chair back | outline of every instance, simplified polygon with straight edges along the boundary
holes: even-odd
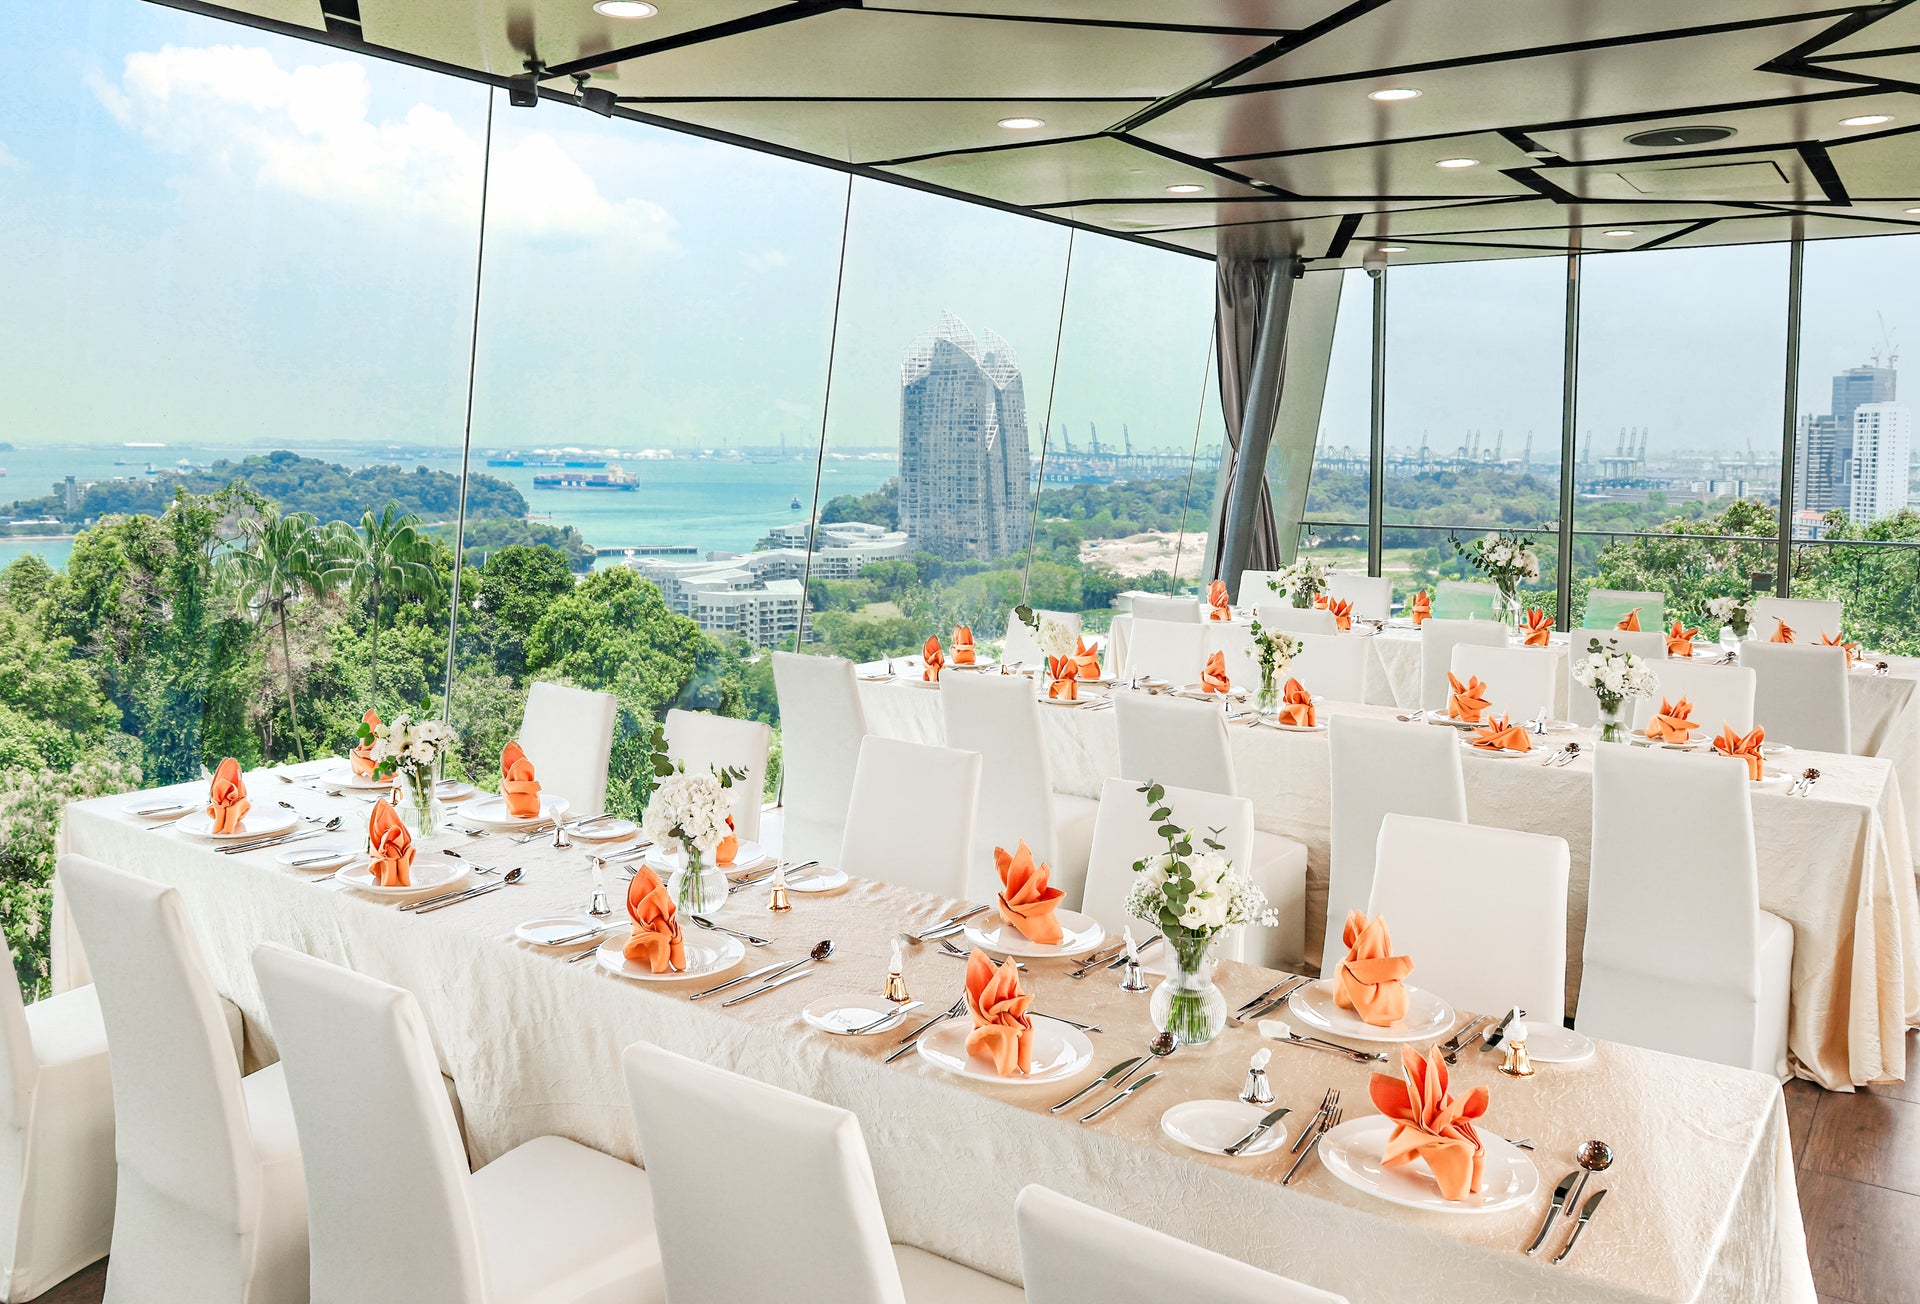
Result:
[[[1371,639],[1359,636],[1332,634],[1298,634],[1299,652],[1281,678],[1292,677],[1313,694],[1334,701],[1365,702],[1366,673],[1372,650]]]
[[[1328,576],[1326,592],[1330,599],[1343,600],[1351,603],[1353,616],[1360,619],[1385,620],[1391,616],[1392,592],[1392,579],[1386,576],[1371,576],[1361,573],[1335,571]]]
[[[870,735],[861,741],[838,866],[851,875],[893,883],[943,897],[966,898],[983,761],[979,753],[924,745]]]
[[[1691,717],[1709,738],[1718,733],[1723,725],[1731,725],[1744,734],[1754,726],[1757,675],[1746,666],[1716,666],[1702,656],[1691,658],[1672,658],[1657,663],[1660,686],[1653,697],[1640,699],[1635,708],[1634,729],[1643,731],[1659,709],[1663,698],[1674,703],[1685,697],[1692,705]]]
[[[777,1299],[783,1304],[906,1304],[860,1124],[852,1113],[641,1042],[626,1048],[622,1065],[654,1202],[666,1297],[676,1304],[728,1304]],[[738,1219],[741,1175],[750,1173],[756,1200],[777,1214],[755,1220],[749,1243],[743,1243]]]
[[[1082,885],[1074,872],[1060,862],[1061,849],[1054,815],[1051,770],[1032,682],[1024,676],[985,674],[945,674],[939,694],[948,747],[980,754],[981,770],[978,806],[974,825],[973,856],[964,896],[974,902],[991,902],[1000,889],[993,851],[998,846],[1011,851],[1024,839],[1036,859],[1050,866],[1053,885],[1066,892],[1066,902],[1077,902]]]
[[[1007,621],[1001,656],[1002,663],[1011,664],[1039,665],[1044,662],[1046,655],[1038,643],[1034,629],[1030,628],[1014,614],[1010,613]],[[1081,614],[1050,611],[1035,609],[1033,613],[1036,620],[1049,619],[1068,628],[1077,639],[1083,627]]]
[[[1166,846],[1138,781],[1110,777],[1103,783],[1095,824],[1082,910],[1098,920],[1111,938],[1120,938],[1123,928],[1131,926],[1137,939],[1145,940],[1155,926],[1128,916],[1124,905],[1136,879],[1132,868],[1137,861],[1165,852]],[[1165,804],[1172,809],[1172,821],[1200,836],[1210,836],[1223,845],[1226,855],[1236,868],[1250,870],[1253,851],[1254,817],[1250,799],[1165,785]],[[1216,953],[1222,958],[1239,960],[1244,953],[1239,929],[1234,929]]]
[[[567,799],[571,812],[580,818],[604,811],[618,701],[613,695],[537,681],[530,686],[518,742],[534,766],[543,792]]]
[[[410,992],[276,945],[262,944],[253,951],[253,963],[281,1060],[305,1159],[313,1304],[341,1304],[386,1299],[435,1304],[486,1304],[492,1294],[482,1238],[470,1197],[468,1165],[424,1016]]]
[[[773,651],[771,655],[782,725],[782,854],[791,861],[819,860],[829,864],[839,864],[856,766],[867,727],[852,663],[848,659]]]
[[[1657,592],[1602,589],[1593,589],[1588,592],[1581,624],[1582,630],[1612,629],[1631,612],[1637,609],[1642,632],[1662,631],[1666,625],[1664,595]]]
[[[1664,684],[1666,657],[1665,635],[1655,631],[1575,630],[1570,636],[1569,653],[1568,720],[1577,725],[1591,726],[1597,723],[1599,711],[1597,699],[1591,689],[1573,680],[1570,667],[1590,655],[1589,646],[1594,642],[1634,654],[1653,663]]]
[[[1189,685],[1199,681],[1206,659],[1207,630],[1202,624],[1135,618],[1129,634],[1125,678],[1149,676],[1177,685]]]
[[[1798,748],[1845,754],[1852,752],[1849,669],[1845,649],[1835,646],[1769,643],[1754,637],[1741,645],[1740,662],[1756,675],[1754,709],[1755,722],[1765,728],[1768,741],[1788,744]]]
[[[1256,690],[1259,683],[1258,657],[1252,638],[1250,623],[1237,619],[1230,622],[1212,622],[1205,626],[1206,634],[1203,650],[1202,665],[1216,650],[1222,654],[1224,666],[1232,687]]]
[[[772,732],[769,726],[759,721],[730,718],[711,713],[671,709],[664,720],[668,756],[693,772],[734,768],[746,770],[745,779],[735,779],[731,790],[735,834],[744,840],[759,840]]]
[[[1237,781],[1223,709],[1214,703],[1123,691],[1114,694],[1120,777],[1141,782],[1152,780],[1164,784],[1225,795],[1237,795]]]
[[[1450,687],[1447,674],[1452,668],[1454,647],[1462,644],[1494,648],[1508,647],[1508,631],[1500,621],[1445,619],[1436,616],[1423,622],[1420,627],[1421,651],[1421,687],[1419,705],[1429,711],[1444,711]]]
[[[1751,632],[1755,639],[1769,640],[1777,629],[1776,621],[1783,621],[1794,630],[1796,642],[1818,645],[1821,635],[1838,636],[1842,629],[1844,603],[1838,600],[1788,598],[1761,596],[1754,600]]]
[[[1560,661],[1547,649],[1532,647],[1488,646],[1465,642],[1453,646],[1450,669],[1463,683],[1476,676],[1485,684],[1490,714],[1508,716],[1515,723],[1523,723],[1550,716]]]
[[[1368,914],[1386,916],[1396,953],[1415,957],[1414,984],[1461,1008],[1493,1012],[1517,1005],[1528,1011],[1528,1020],[1558,1027],[1564,1015],[1569,848],[1560,837],[1391,813],[1382,821]]]
[[[6,982],[3,975],[15,973],[13,952],[4,939],[0,940],[0,1014],[0,1130],[18,1137],[29,1123],[33,1097],[38,1077],[38,1060],[33,1047],[23,999],[18,981]]]
[[[1499,589],[1489,582],[1441,581],[1436,584],[1432,605],[1433,618],[1456,620],[1476,619],[1485,621],[1499,619]]]
[[[1161,621],[1199,623],[1203,618],[1201,599],[1191,596],[1168,596],[1140,593],[1131,598],[1130,610],[1137,623],[1148,621]]]
[[[1277,579],[1281,572],[1274,570],[1245,570],[1241,573],[1238,590],[1234,595],[1235,605],[1254,607],[1261,601],[1277,599],[1280,595],[1270,585]]]
[[[1317,607],[1298,608],[1278,595],[1270,595],[1255,604],[1256,616],[1263,627],[1295,634],[1309,634],[1330,635],[1338,633],[1337,620],[1331,612]]]

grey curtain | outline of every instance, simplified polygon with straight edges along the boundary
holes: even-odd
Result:
[[[1215,497],[1214,528],[1210,541],[1210,576],[1226,580],[1230,591],[1237,591],[1239,576],[1243,569],[1273,569],[1280,564],[1280,543],[1264,464],[1278,405],[1294,260],[1221,256],[1216,263],[1216,351],[1225,436]]]

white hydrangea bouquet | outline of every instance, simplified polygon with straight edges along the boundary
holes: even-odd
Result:
[[[1736,640],[1743,640],[1748,636],[1753,616],[1754,603],[1750,595],[1729,595],[1712,598],[1707,604],[1706,611],[1708,621],[1731,630]]]
[[[1133,867],[1135,878],[1124,907],[1129,915],[1155,925],[1175,961],[1165,981],[1153,992],[1150,1008],[1155,1025],[1183,1044],[1201,1044],[1214,1038],[1226,1024],[1226,1000],[1213,982],[1212,944],[1225,929],[1241,925],[1275,926],[1278,915],[1248,875],[1232,864],[1214,830],[1200,838],[1173,822],[1164,787],[1152,782],[1139,789],[1146,799],[1158,833],[1167,843],[1167,851],[1138,860]]]
[[[1250,636],[1256,650],[1261,679],[1255,707],[1264,714],[1271,715],[1277,711],[1279,702],[1279,680],[1300,650],[1300,643],[1288,632],[1265,628],[1257,619],[1250,624]]]
[[[416,836],[430,836],[440,830],[445,814],[437,797],[436,784],[441,763],[457,742],[458,734],[445,722],[402,714],[386,721],[363,720],[356,733],[379,777],[398,776],[405,803],[401,809]]]
[[[1455,541],[1455,550],[1495,585],[1499,592],[1502,606],[1510,623],[1517,622],[1520,615],[1519,587],[1524,582],[1538,581],[1541,573],[1539,557],[1531,536],[1494,531],[1465,545]]]
[[[1307,557],[1298,557],[1295,561],[1270,576],[1267,581],[1270,590],[1288,597],[1295,608],[1306,608],[1312,606],[1315,598],[1325,591],[1328,577],[1327,569],[1322,563]]]
[[[1622,715],[1625,702],[1652,695],[1659,689],[1659,677],[1645,659],[1608,641],[1589,639],[1588,656],[1572,665],[1573,681],[1588,688],[1594,693],[1600,708],[1599,736],[1601,741],[1627,741],[1627,730]]]
[[[679,908],[703,915],[717,909],[726,901],[728,884],[725,873],[714,858],[722,842],[734,833],[729,822],[733,802],[730,790],[735,782],[745,777],[745,771],[736,767],[692,771],[667,757],[664,730],[655,730],[653,760],[656,782],[640,821],[643,834],[664,850],[684,856],[684,864],[675,870],[668,887]]]

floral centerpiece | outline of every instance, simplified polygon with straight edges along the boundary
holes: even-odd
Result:
[[[1050,614],[1040,614],[1034,627],[1035,640],[1043,655],[1043,671],[1050,685],[1060,677],[1052,668],[1072,662],[1077,643],[1076,631],[1065,622]]]
[[[1518,589],[1523,581],[1537,581],[1541,573],[1538,554],[1531,536],[1495,531],[1466,544],[1455,541],[1455,551],[1495,585],[1499,592],[1503,618],[1508,624],[1517,626],[1523,617]]]
[[[1731,630],[1735,644],[1749,637],[1753,615],[1753,600],[1751,595],[1727,595],[1713,598],[1706,604],[1707,620],[1719,625],[1725,630]]]
[[[1265,629],[1256,618],[1250,625],[1250,634],[1259,661],[1260,683],[1255,705],[1262,714],[1270,716],[1277,713],[1279,705],[1279,678],[1300,650],[1299,642],[1288,632]]]
[[[1213,981],[1212,945],[1222,932],[1237,925],[1275,926],[1278,915],[1246,873],[1233,867],[1214,831],[1196,840],[1193,833],[1173,823],[1164,787],[1151,782],[1140,788],[1167,850],[1134,863],[1135,881],[1124,905],[1128,914],[1157,926],[1174,961],[1173,968],[1151,997],[1150,1010],[1155,1027],[1171,1032],[1180,1044],[1203,1044],[1219,1034],[1226,1022],[1226,1000]]]
[[[401,795],[400,810],[403,821],[417,837],[433,836],[444,826],[444,810],[437,796],[437,781],[442,760],[458,740],[456,732],[444,722],[402,714],[384,723],[371,711],[358,727],[357,736],[366,758],[373,763],[376,777],[398,776]]]
[[[1324,564],[1310,558],[1301,557],[1270,576],[1267,581],[1269,589],[1289,598],[1295,608],[1307,608],[1312,606],[1315,598],[1325,591],[1328,575]]]
[[[1589,640],[1587,657],[1572,666],[1573,681],[1590,689],[1598,701],[1600,713],[1599,736],[1600,741],[1627,741],[1627,729],[1622,712],[1627,701],[1652,695],[1659,687],[1659,677],[1641,656],[1595,638]]]
[[[662,848],[684,861],[671,875],[668,887],[678,909],[704,915],[719,909],[727,900],[728,880],[716,857],[722,843],[734,835],[730,821],[733,783],[745,778],[745,770],[735,767],[691,771],[667,756],[663,730],[655,730],[653,760],[656,782],[642,817],[642,832]]]

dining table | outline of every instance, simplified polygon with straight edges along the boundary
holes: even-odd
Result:
[[[214,986],[244,1013],[249,1062],[273,1059],[272,1035],[249,958],[257,944],[274,942],[406,988],[417,997],[458,1100],[471,1158],[482,1163],[537,1135],[556,1134],[643,1164],[620,1070],[621,1049],[639,1039],[849,1110],[859,1118],[892,1238],[1017,1283],[1016,1193],[1035,1182],[1158,1230],[1356,1301],[1813,1302],[1781,1085],[1761,1074],[1607,1042],[1582,1063],[1539,1065],[1524,1079],[1500,1072],[1501,1055],[1469,1042],[1452,1071],[1455,1092],[1488,1088],[1487,1132],[1527,1143],[1536,1181],[1512,1207],[1487,1214],[1389,1204],[1340,1180],[1312,1153],[1289,1185],[1292,1145],[1237,1159],[1187,1148],[1163,1130],[1164,1112],[1187,1101],[1235,1099],[1256,1050],[1272,1052],[1266,1075],[1292,1138],[1334,1090],[1347,1120],[1371,1116],[1370,1073],[1400,1071],[1396,1055],[1379,1064],[1278,1041],[1258,1019],[1229,1024],[1217,1038],[1150,1059],[1156,1079],[1089,1122],[1100,1088],[1065,1112],[1050,1108],[1112,1065],[1146,1053],[1154,1036],[1148,992],[1126,990],[1104,965],[1077,980],[1065,958],[1030,958],[1021,978],[1037,1016],[1088,1024],[1091,1059],[1059,1082],[963,1078],[917,1050],[895,1058],[903,1033],[962,994],[967,965],[933,941],[907,944],[902,978],[923,1009],[876,1035],[843,1036],[808,1026],[799,1012],[819,996],[881,994],[895,938],[959,915],[966,904],[879,881],[851,879],[830,893],[791,892],[791,909],[774,913],[763,885],[732,894],[713,922],[762,938],[734,968],[804,959],[828,939],[834,948],[805,978],[730,1006],[690,996],[726,975],[639,982],[578,956],[593,940],[558,949],[515,940],[521,921],[585,908],[595,880],[586,855],[629,845],[470,835],[455,806],[451,829],[419,842],[415,863],[523,870],[516,884],[479,874],[495,890],[434,912],[410,912],[328,874],[279,864],[274,847],[227,855],[211,842],[130,814],[128,798],[105,796],[66,808],[60,847],[176,888]],[[1604,1139],[1615,1160],[1591,1182],[1610,1194],[1563,1263],[1552,1261],[1569,1225],[1557,1224],[1543,1254],[1525,1252],[1582,1145]],[[251,791],[281,794],[311,819],[366,820],[368,802],[311,786],[296,768],[246,774]],[[1276,972],[1223,962],[1216,977],[1234,1006],[1282,981]],[[61,984],[87,981],[85,951],[56,903],[55,942]],[[737,1174],[741,1235],[781,1211],[760,1202],[750,1170]],[[611,865],[609,937],[625,937],[619,864]],[[717,937],[681,920],[692,940]]]

